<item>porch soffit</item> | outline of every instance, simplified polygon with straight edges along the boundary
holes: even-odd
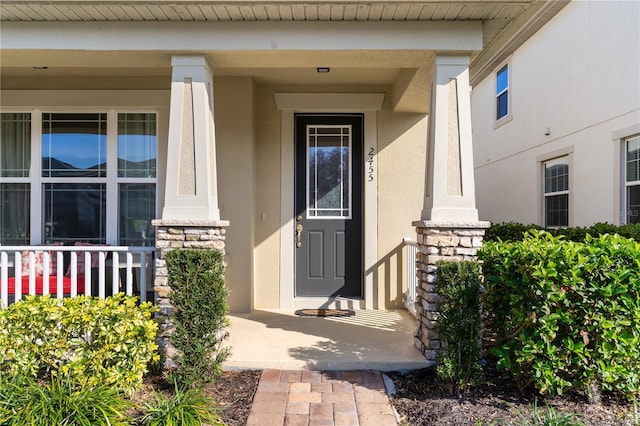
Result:
[[[457,52],[471,55],[471,84],[476,83],[560,10],[569,0],[527,0],[505,1],[479,0],[406,0],[402,1],[372,0],[361,2],[335,0],[331,2],[288,0],[221,1],[167,0],[3,0],[0,4],[0,17],[3,42],[0,51],[4,89],[66,87],[69,76],[78,76],[75,82],[88,89],[98,83],[113,88],[164,88],[170,75],[169,58],[189,45],[189,52],[206,55],[214,66],[215,75],[249,76],[262,83],[285,84],[321,84],[338,86],[346,84],[376,85],[375,90],[390,86],[389,99],[394,110],[423,112],[428,85],[426,67],[436,52]],[[332,73],[320,76],[315,73],[315,66],[331,66]],[[33,68],[38,65],[50,66],[45,75]],[[181,27],[195,35],[186,41]],[[346,34],[336,28],[346,28]],[[358,30],[351,28],[357,22]]]
[[[0,4],[0,21],[98,21],[295,21],[481,21],[483,25],[483,48],[488,47],[509,25],[512,21],[523,14],[530,14],[551,1],[529,0],[495,1],[491,0],[403,0],[399,1],[385,0],[351,1],[335,0],[331,1],[267,0],[235,1],[213,0],[130,0],[125,2],[121,0],[3,0]]]

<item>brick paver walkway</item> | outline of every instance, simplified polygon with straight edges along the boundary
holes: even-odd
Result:
[[[386,393],[381,373],[373,371],[336,371],[324,372],[301,370],[288,371],[272,370],[265,370],[262,374],[249,416],[247,426],[292,426],[296,425],[315,426],[327,425],[338,426],[396,426],[396,421]]]

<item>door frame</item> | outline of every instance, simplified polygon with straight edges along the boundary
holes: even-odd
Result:
[[[274,93],[277,108],[281,111],[281,215],[280,238],[280,279],[279,308],[284,309],[315,308],[323,307],[330,308],[371,309],[374,305],[373,296],[375,265],[377,258],[377,164],[378,143],[377,138],[377,111],[381,110],[384,99],[384,93]],[[294,134],[294,113],[364,113],[364,159],[370,166],[364,167],[363,210],[363,299],[346,299],[326,297],[310,297],[298,298],[294,297],[295,276],[295,263],[294,244],[295,232],[294,203],[295,153]]]

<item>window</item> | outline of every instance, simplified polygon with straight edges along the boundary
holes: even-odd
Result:
[[[0,229],[0,244],[9,245],[22,245],[29,244],[30,231],[30,192],[29,179],[31,163],[31,115],[27,113],[2,113],[0,117]]]
[[[640,223],[640,136],[636,136],[625,141],[626,185],[626,221],[631,224]]]
[[[568,157],[566,156],[544,162],[544,214],[546,227],[560,227],[569,225],[569,164]]]
[[[505,117],[509,114],[509,67],[506,63],[496,74],[496,120],[499,120]]]
[[[31,244],[80,241],[91,243],[129,245],[154,245],[150,222],[156,215],[156,116],[152,113],[45,113],[2,113],[0,135],[0,174],[3,178],[0,188],[1,209],[0,214],[0,244]],[[40,140],[39,146],[32,146],[31,132],[38,132],[34,140]],[[33,153],[38,161],[31,167]],[[41,122],[42,126],[33,126],[31,121]],[[42,200],[32,205],[29,200]],[[117,130],[110,134],[111,127]]]

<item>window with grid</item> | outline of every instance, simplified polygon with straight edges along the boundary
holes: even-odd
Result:
[[[3,179],[0,185],[0,244],[32,244],[80,241],[91,243],[127,245],[153,245],[154,236],[150,222],[156,215],[156,113],[92,113],[33,112],[29,113],[0,113],[0,175]]]
[[[625,140],[625,152],[626,180],[625,184],[626,200],[626,221],[631,224],[640,223],[640,135]]]
[[[496,120],[499,120],[505,117],[509,114],[509,67],[506,63],[496,74]]]
[[[560,227],[569,225],[569,164],[568,157],[567,156],[547,161],[543,163],[544,171],[544,210],[545,226],[550,227]]]

